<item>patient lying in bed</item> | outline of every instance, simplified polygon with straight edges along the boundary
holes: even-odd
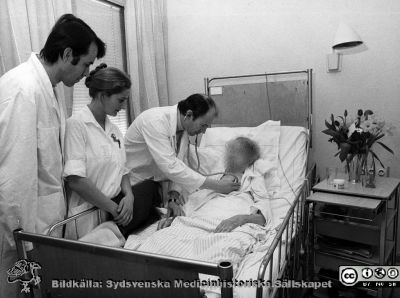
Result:
[[[222,260],[229,260],[235,265],[256,245],[266,241],[270,230],[272,217],[269,202],[269,195],[265,185],[266,178],[274,167],[270,162],[260,159],[259,149],[256,143],[247,138],[240,137],[229,142],[225,154],[226,173],[231,173],[241,179],[241,190],[224,195],[208,190],[200,190],[190,195],[183,207],[186,216],[179,216],[175,218],[170,226],[155,232],[145,239],[130,237],[125,247],[126,248],[184,258],[194,259],[212,262],[218,262]],[[218,179],[234,179],[230,174],[226,174]]]
[[[243,183],[242,179],[245,172],[248,169],[260,158],[260,150],[258,144],[246,137],[238,137],[227,143],[225,154],[225,174],[218,179],[235,180],[237,179]],[[235,203],[229,201],[229,198],[236,197],[236,201],[240,196],[240,200],[244,200],[248,203],[254,200],[253,196],[254,194],[250,191],[243,191],[243,185],[240,191],[231,193],[229,196],[224,196],[208,191],[210,190],[199,191],[189,196],[188,201],[183,208],[186,215],[192,217],[201,215],[199,216],[209,217],[210,214],[205,210],[203,210],[202,214],[196,214],[200,206],[195,206],[200,204],[204,205],[208,201],[216,196],[226,197],[227,203],[228,206]],[[261,225],[265,225],[266,219],[258,208],[253,208],[250,213],[240,214],[239,212],[243,211],[241,204],[235,204],[232,216],[221,221],[221,222],[216,228],[214,232],[230,232],[236,228],[247,223],[253,223]]]

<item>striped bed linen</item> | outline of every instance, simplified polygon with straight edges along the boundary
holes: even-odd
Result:
[[[235,267],[248,252],[252,251],[255,246],[261,244],[266,241],[269,230],[267,228],[253,224],[247,224],[237,228],[233,231],[229,233],[212,233],[221,221],[217,219],[181,217],[176,217],[170,227],[157,231],[143,241],[143,238],[138,237],[136,244],[133,239],[130,239],[129,249],[136,247],[136,250],[178,257],[205,261],[217,263],[223,260],[230,261]]]

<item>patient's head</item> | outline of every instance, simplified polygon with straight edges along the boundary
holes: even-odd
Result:
[[[225,166],[227,172],[236,173],[242,173],[258,159],[260,158],[260,150],[258,144],[250,139],[245,137],[237,137],[227,143],[225,157]]]

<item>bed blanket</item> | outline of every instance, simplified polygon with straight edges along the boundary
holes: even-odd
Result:
[[[260,242],[265,242],[267,239],[267,232],[266,228],[253,224],[247,224],[237,228],[233,231],[229,233],[212,233],[220,221],[216,219],[199,218],[181,217],[177,217],[170,227],[164,229],[156,232],[141,243],[140,238],[137,243],[131,239],[130,243],[124,247],[136,250],[184,258],[193,259],[217,263],[224,260],[232,262],[236,266],[244,256],[250,251],[252,251],[254,246]]]
[[[270,198],[273,194],[274,184],[279,183],[279,179],[276,179],[276,164],[265,160],[259,160],[254,165],[246,171],[242,178],[242,188],[225,196],[209,190],[200,190],[190,195],[184,209],[187,216],[176,217],[170,227],[155,232],[145,239],[131,235],[126,243],[125,248],[178,257],[205,261],[217,263],[221,261],[229,261],[236,266],[244,256],[266,241],[273,226],[273,216],[269,203]],[[253,224],[245,224],[228,233],[214,233],[215,229],[223,220],[239,214],[250,214],[259,209],[267,221],[264,226]],[[267,188],[266,185],[272,186]]]

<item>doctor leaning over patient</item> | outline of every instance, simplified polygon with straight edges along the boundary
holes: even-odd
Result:
[[[19,291],[17,283],[8,284],[6,270],[12,267],[17,260],[17,255],[12,233],[14,229],[21,228],[28,232],[45,233],[48,226],[63,219],[66,212],[63,181],[63,142],[65,127],[65,118],[62,106],[54,89],[59,82],[63,82],[66,86],[72,86],[89,73],[89,67],[95,59],[103,57],[105,53],[105,45],[87,24],[72,15],[63,15],[54,25],[40,54],[32,53],[28,60],[5,74],[0,78],[0,229],[0,297],[16,297]]]
[[[173,106],[152,108],[145,111],[136,118],[129,128],[125,136],[125,143],[127,158],[127,166],[130,171],[130,181],[132,185],[147,179],[156,181],[171,180],[168,195],[168,208],[172,211],[172,215],[181,215],[181,210],[180,192],[184,189],[190,193],[200,188],[209,188],[221,193],[229,193],[239,188],[241,183],[224,180],[217,181],[204,176],[189,167],[184,161],[188,151],[189,137],[204,133],[211,124],[218,113],[217,108],[213,99],[201,94],[193,94],[186,99]],[[152,206],[152,202],[144,200],[140,206],[142,216],[148,214]]]
[[[91,103],[67,120],[65,143],[65,164],[64,173],[69,187],[72,191],[69,199],[68,216],[74,215],[90,208],[95,205],[102,211],[100,215],[102,222],[107,219],[107,213],[111,214],[123,234],[127,236],[131,230],[137,226],[138,220],[134,213],[134,201],[136,197],[145,196],[146,199],[152,200],[152,196],[158,193],[156,188],[144,187],[150,192],[142,193],[143,184],[137,184],[131,189],[128,175],[129,171],[125,166],[126,159],[124,142],[122,134],[116,125],[111,122],[107,115],[116,116],[119,111],[126,106],[129,96],[131,81],[125,73],[118,69],[110,67],[103,63],[90,73],[84,82],[89,89],[89,94],[92,99]],[[93,212],[67,225],[66,238],[79,239],[100,224],[99,215]]]

